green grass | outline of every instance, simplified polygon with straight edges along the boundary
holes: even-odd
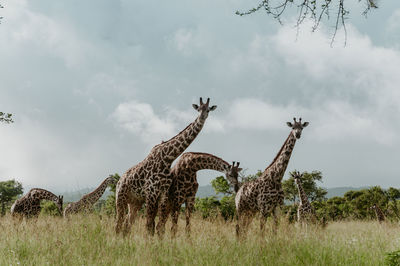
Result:
[[[135,225],[132,234],[125,239],[114,234],[114,219],[95,215],[78,215],[68,221],[61,218],[43,217],[35,220],[16,223],[8,216],[0,218],[0,265],[194,265],[384,265],[385,254],[400,248],[400,225],[371,222],[338,222],[329,224],[325,230],[314,227],[302,228],[295,225],[288,225],[282,222],[276,235],[266,231],[265,237],[261,237],[258,230],[258,221],[253,222],[245,240],[237,241],[234,234],[235,226],[233,222],[226,223],[221,220],[207,221],[195,216],[192,220],[192,238],[186,239],[184,232],[184,221],[180,220],[177,239],[171,240],[168,232],[163,240],[156,238],[147,238],[145,232],[145,220],[141,217]]]

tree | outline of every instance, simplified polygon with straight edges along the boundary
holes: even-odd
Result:
[[[8,113],[6,113],[0,112],[0,122],[9,123],[13,123],[14,121],[12,119],[12,114]]]
[[[268,15],[270,15],[280,23],[282,24],[282,18],[283,14],[289,12],[290,8],[294,7],[297,8],[296,18],[297,17],[295,28],[299,29],[300,26],[305,20],[310,19],[313,23],[312,31],[315,31],[318,27],[321,21],[328,20],[333,17],[334,21],[334,32],[331,41],[331,47],[340,26],[344,29],[345,39],[345,43],[346,45],[347,34],[345,21],[350,12],[345,5],[346,0],[324,0],[320,1],[314,0],[261,0],[261,2],[255,7],[243,12],[236,11],[236,14],[242,16],[252,14],[263,9]],[[377,3],[376,5],[377,0],[358,0],[359,3],[365,3],[365,8],[362,15],[366,16],[370,10],[378,8]]]
[[[211,182],[213,188],[217,195],[218,194],[220,193],[229,195],[233,194],[233,193],[232,189],[231,189],[228,181],[222,176],[218,176],[213,180]]]
[[[10,180],[8,181],[4,181],[0,182],[0,197],[1,209],[1,213],[2,217],[5,213],[5,209],[7,205],[19,195],[21,195],[23,192],[22,184],[21,183],[14,180]]]
[[[397,219],[400,219],[399,215],[399,211],[397,205],[397,200],[399,200],[400,198],[400,190],[392,187],[390,187],[387,191],[387,193],[389,200],[390,207],[395,215]]]
[[[321,201],[325,200],[325,197],[327,193],[326,189],[317,186],[316,181],[322,182],[322,173],[319,171],[312,171],[311,173],[307,172],[303,172],[301,180],[303,188],[305,192],[308,196],[310,202],[317,201]],[[284,191],[285,197],[288,201],[295,202],[298,196],[298,190],[293,177],[290,178],[282,182],[282,187]]]

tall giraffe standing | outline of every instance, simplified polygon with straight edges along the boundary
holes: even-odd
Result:
[[[236,195],[235,201],[238,218],[236,229],[237,236],[240,236],[242,231],[246,231],[252,219],[257,212],[261,212],[260,227],[261,232],[263,233],[266,219],[272,215],[275,223],[275,230],[278,222],[277,210],[282,204],[283,206],[284,195],[281,182],[288,164],[297,139],[301,137],[302,130],[310,123],[306,122],[302,123],[300,118],[298,123],[294,117],[294,123],[288,122],[287,125],[292,129],[283,145],[273,161],[257,179],[245,183],[241,186]]]
[[[12,216],[20,215],[21,217],[25,217],[29,218],[38,216],[41,210],[40,203],[41,200],[46,200],[53,201],[57,206],[61,214],[62,213],[63,201],[63,196],[57,196],[51,192],[44,189],[36,188],[32,188],[29,192],[19,199],[15,201],[11,208],[11,212]]]
[[[94,191],[83,196],[79,201],[70,203],[67,206],[64,210],[64,217],[84,211],[89,211],[92,207],[99,199],[104,193],[107,187],[111,184],[114,184],[118,181],[111,175],[105,179]]]
[[[386,216],[385,215],[379,206],[375,204],[372,204],[374,205],[369,208],[375,211],[376,217],[377,219],[380,223],[385,221],[386,220]]]
[[[210,99],[208,98],[205,104],[200,97],[200,105],[193,104],[194,109],[199,112],[199,116],[181,132],[177,135],[169,140],[153,147],[149,155],[141,162],[128,170],[121,178],[117,184],[116,191],[116,209],[117,213],[115,230],[117,234],[122,231],[125,236],[128,233],[138,211],[145,202],[146,206],[146,224],[147,230],[150,235],[154,235],[155,221],[155,217],[157,213],[159,200],[163,197],[165,197],[172,182],[172,178],[170,174],[171,163],[188,147],[201,131],[210,111],[215,110],[217,106],[209,106]]]
[[[185,203],[186,208],[186,232],[190,234],[190,217],[194,207],[196,193],[198,189],[197,177],[196,176],[197,171],[206,169],[215,170],[224,173],[232,185],[238,186],[237,180],[238,176],[238,172],[242,170],[239,166],[240,162],[235,165],[235,162],[231,165],[222,159],[211,154],[194,152],[188,152],[183,154],[171,170],[171,174],[173,177],[173,181],[168,192],[168,196],[163,199],[160,205],[160,218],[156,229],[161,236],[165,230],[165,224],[171,211],[172,213],[172,229],[171,227],[172,236],[175,236],[177,229],[177,225],[180,208],[183,203]]]
[[[315,211],[308,199],[308,197],[303,188],[301,180],[303,174],[301,174],[297,171],[294,171],[291,175],[294,179],[298,189],[300,202],[298,206],[297,213],[297,221],[301,223],[305,223],[310,222],[316,223],[317,219],[316,218]]]

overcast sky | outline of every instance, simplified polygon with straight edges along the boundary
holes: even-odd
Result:
[[[291,170],[309,171],[322,170],[324,187],[377,185],[400,187],[399,167],[400,159],[400,1],[380,0],[380,8],[370,13],[367,19],[361,15],[362,9],[356,6],[349,15],[347,47],[343,47],[343,35],[340,31],[333,48],[329,45],[332,32],[331,25],[325,24],[315,33],[310,32],[311,24],[304,24],[297,40],[292,17],[287,16],[283,27],[263,12],[241,18],[233,13],[258,1],[231,0],[175,1],[94,1],[10,0],[1,2],[5,7],[0,13],[4,18],[0,26],[0,111],[14,113],[15,124],[0,124],[0,180],[17,179],[26,187],[39,187],[61,191],[67,191],[96,186],[111,173],[122,173],[143,159],[154,145],[175,135],[198,116],[191,106],[201,97],[209,97],[218,108],[210,114],[203,130],[187,151],[210,152],[228,161],[240,161],[249,174],[268,166],[291,131],[285,124],[295,116],[311,122],[297,142],[285,176]],[[219,172],[206,171],[199,175],[199,185],[207,185]]]

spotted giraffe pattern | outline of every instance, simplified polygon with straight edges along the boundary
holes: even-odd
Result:
[[[29,218],[38,216],[41,210],[40,204],[41,200],[46,200],[53,201],[57,206],[61,214],[62,212],[63,200],[63,196],[57,196],[49,191],[44,189],[36,188],[32,188],[29,192],[19,199],[15,201],[11,208],[11,212],[12,216],[18,216]]]
[[[377,220],[380,222],[380,223],[385,221],[386,219],[386,217],[382,210],[378,205],[374,204],[374,205],[369,208],[373,210],[374,210],[376,215]]]
[[[302,184],[301,179],[303,175],[301,174],[297,171],[296,171],[292,173],[291,174],[294,179],[298,189],[299,197],[300,202],[299,203],[297,211],[297,221],[301,223],[305,223],[310,222],[316,223],[317,219],[316,218],[315,211],[308,199],[308,197],[303,188]]]
[[[118,181],[111,175],[105,179],[94,191],[83,196],[79,201],[70,203],[67,206],[64,210],[64,217],[84,211],[90,211],[95,203],[97,202],[104,193],[107,187],[111,184],[114,184]]]
[[[278,222],[277,211],[283,205],[284,195],[281,182],[290,159],[296,140],[300,138],[303,128],[310,124],[307,122],[301,124],[301,117],[298,122],[294,119],[294,124],[287,122],[287,125],[292,129],[288,137],[273,161],[257,179],[245,183],[241,186],[236,195],[235,200],[236,207],[238,218],[236,229],[237,236],[240,236],[244,232],[245,232],[252,219],[257,212],[261,212],[260,227],[262,233],[264,230],[264,225],[267,218],[272,215],[275,223],[275,230]]]
[[[121,178],[117,184],[116,191],[116,208],[117,214],[115,230],[117,234],[121,232],[125,235],[129,232],[138,211],[145,202],[146,205],[146,224],[147,230],[150,235],[154,235],[155,223],[155,217],[157,213],[159,200],[165,197],[172,182],[172,178],[170,174],[171,163],[188,147],[201,131],[210,111],[216,110],[216,106],[209,107],[209,97],[205,104],[200,97],[200,106],[195,104],[192,106],[200,113],[195,121],[190,124],[176,136],[167,141],[155,146],[144,160],[127,171]]]
[[[194,209],[195,197],[198,187],[197,179],[196,175],[197,171],[206,169],[215,170],[224,173],[228,181],[235,186],[237,183],[238,173],[241,169],[238,162],[236,166],[234,161],[232,165],[231,165],[219,157],[207,153],[187,152],[182,155],[171,171],[173,177],[173,181],[168,193],[168,197],[164,198],[160,205],[160,218],[157,226],[157,230],[160,235],[163,235],[165,228],[165,224],[170,213],[172,217],[172,229],[171,227],[172,236],[175,236],[177,229],[177,225],[180,208],[183,203],[185,203],[186,208],[186,232],[190,234],[190,216]]]

